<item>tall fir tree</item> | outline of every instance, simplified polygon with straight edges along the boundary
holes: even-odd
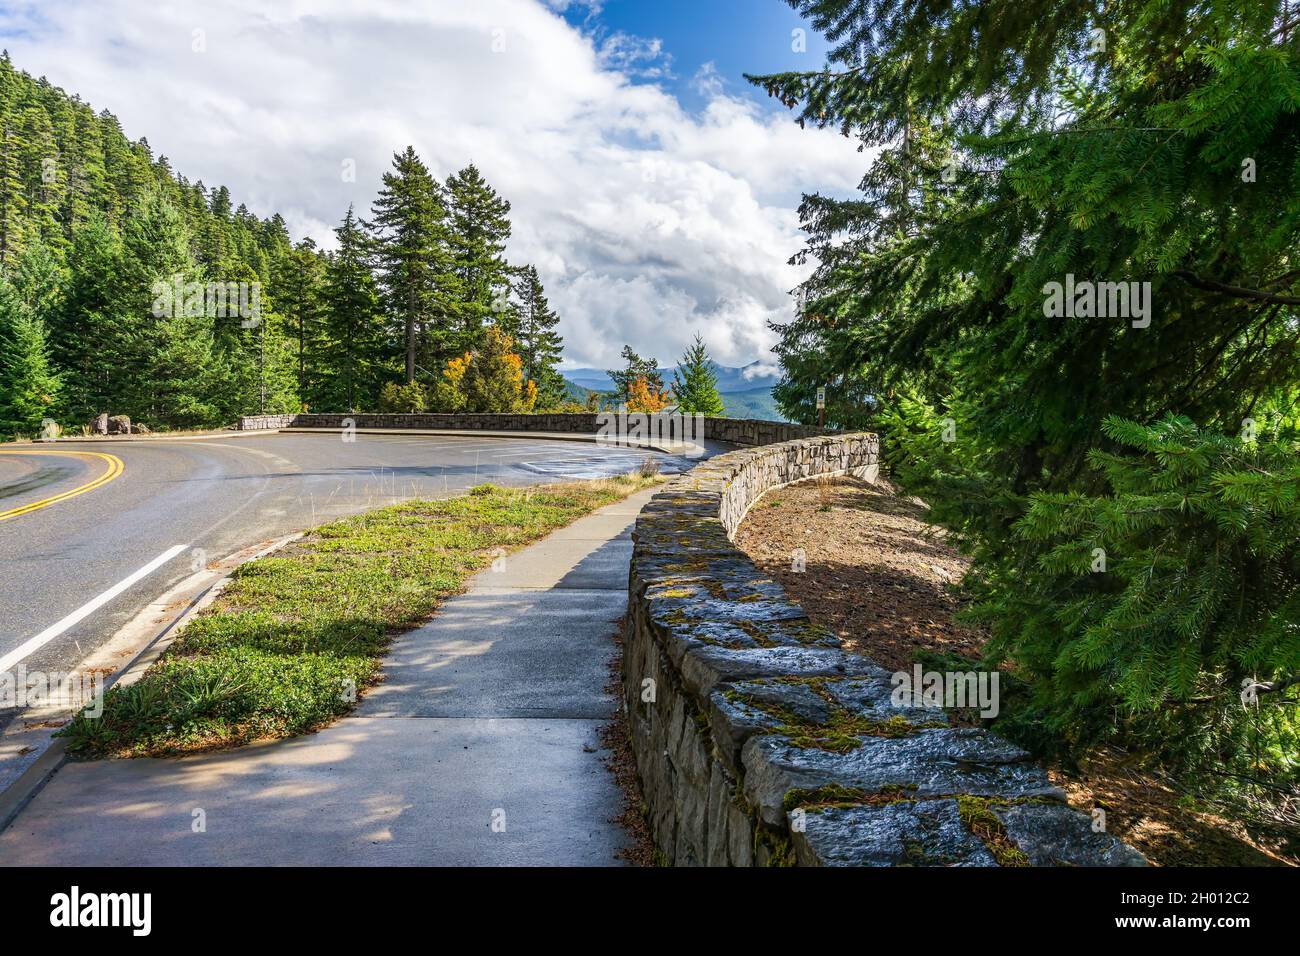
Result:
[[[19,433],[32,437],[41,433],[43,420],[55,418],[60,397],[61,382],[51,363],[45,322],[32,314],[19,293],[6,279],[0,276],[0,434],[10,436]]]
[[[66,372],[63,406],[66,418],[73,423],[82,423],[111,407],[113,382],[128,357],[125,350],[129,343],[116,318],[122,284],[122,244],[117,230],[102,214],[95,214],[75,235],[69,255],[69,273],[62,305],[51,319],[52,348],[57,365]]]
[[[60,208],[67,176],[49,113],[37,103],[30,103],[23,109],[19,118],[19,165],[26,196],[26,232],[31,239],[43,242],[52,247],[61,247],[66,239],[60,216]]]
[[[315,372],[307,364],[315,337],[322,333],[321,298],[324,279],[325,261],[312,239],[308,238],[295,245],[290,253],[279,260],[276,288],[286,317],[290,336],[294,340],[297,371],[297,392],[304,400],[309,391],[308,384]]]
[[[672,393],[679,410],[684,413],[722,416],[725,412],[725,404],[718,390],[716,368],[708,354],[701,335],[697,333],[693,343],[684,354],[674,375]]]
[[[338,247],[328,257],[322,294],[323,323],[326,334],[319,348],[319,376],[312,402],[323,410],[346,411],[377,407],[379,392],[387,373],[382,357],[388,340],[378,287],[369,265],[369,238],[350,207],[342,223],[335,231]]]
[[[449,237],[454,278],[455,320],[453,351],[460,352],[475,348],[481,340],[485,326],[508,310],[511,284],[511,270],[504,257],[505,245],[511,234],[510,203],[502,198],[488,184],[473,163],[447,179],[446,188],[451,217]]]
[[[143,196],[124,230],[121,277],[111,322],[104,331],[114,339],[112,348],[121,358],[121,364],[113,369],[110,390],[111,408],[150,423],[166,422],[184,428],[220,420],[218,397],[232,387],[233,371],[228,361],[216,352],[211,320],[203,309],[194,310],[178,297],[162,302],[157,290],[201,282],[201,273],[191,257],[189,233],[179,211],[160,188]]]
[[[21,251],[26,228],[28,202],[20,165],[20,150],[21,134],[10,111],[6,110],[0,130],[0,265],[12,263]]]
[[[514,288],[516,298],[512,312],[514,319],[514,333],[526,380],[534,382],[538,393],[537,406],[544,409],[556,407],[566,399],[566,387],[558,366],[562,357],[563,341],[557,330],[559,316],[549,305],[536,266],[528,265],[519,272]]]
[[[455,350],[445,341],[448,337],[446,309],[439,307],[440,285],[450,266],[446,241],[446,209],[438,185],[411,145],[393,157],[392,170],[384,174],[382,187],[372,209],[375,257],[382,279],[385,306],[402,330],[406,382],[414,382],[422,350],[436,358]]]

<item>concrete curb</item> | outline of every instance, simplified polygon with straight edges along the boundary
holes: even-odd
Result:
[[[104,691],[120,685],[129,686],[137,682],[191,620],[214,601],[231,579],[228,573],[210,584],[191,599],[180,612],[172,617],[119,671],[105,682]],[[5,831],[69,758],[65,738],[51,736],[44,751],[16,779],[0,792],[0,833]],[[303,536],[301,532],[280,539],[237,562],[230,570],[273,553]],[[134,620],[120,629],[119,634],[132,626]],[[148,606],[141,614],[149,612]]]

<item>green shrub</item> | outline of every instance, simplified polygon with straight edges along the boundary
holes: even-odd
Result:
[[[390,382],[383,387],[380,398],[380,412],[395,414],[414,414],[426,412],[429,406],[428,395],[424,385],[418,382],[399,384]]]
[[[1203,431],[1184,418],[1171,416],[1149,426],[1110,417],[1103,429],[1120,451],[1092,450],[1087,460],[1106,489],[1100,494],[1035,492],[1012,532],[1021,549],[1002,561],[984,564],[972,583],[981,600],[973,613],[992,625],[989,655],[1012,660],[1032,682],[1034,706],[1065,743],[1083,747],[1111,738],[1138,745],[1180,765],[1296,779],[1297,766],[1296,675],[1300,674],[1300,463],[1295,442],[1285,435],[1249,440]]]

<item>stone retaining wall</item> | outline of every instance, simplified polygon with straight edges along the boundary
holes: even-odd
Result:
[[[307,414],[296,414],[241,417],[239,425],[240,430],[261,430],[279,428],[342,428],[346,419],[359,429],[482,430],[595,434],[600,426],[597,413],[547,414]],[[725,418],[704,417],[704,439],[743,445],[765,445],[823,434],[821,429],[787,423]]]
[[[876,436],[863,434],[792,441],[717,456],[675,480],[651,500],[636,522],[624,640],[625,695],[633,746],[653,837],[666,862],[676,865],[1144,865],[1141,854],[1103,832],[1094,832],[1092,818],[1065,805],[1063,794],[1023,750],[980,728],[953,726],[942,708],[894,705],[892,674],[862,656],[845,653],[836,637],[812,624],[802,609],[730,543],[749,506],[774,487],[824,474],[851,474],[875,481],[879,450]]]

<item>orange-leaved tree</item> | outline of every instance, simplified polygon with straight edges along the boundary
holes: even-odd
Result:
[[[487,329],[485,340],[479,348],[449,361],[435,390],[434,405],[440,411],[461,411],[494,413],[531,412],[537,397],[536,384],[524,379],[522,359],[515,352],[512,338],[493,325]]]
[[[629,412],[648,413],[658,413],[668,406],[671,397],[668,389],[656,389],[645,375],[636,375],[628,385],[628,397],[627,408]]]

